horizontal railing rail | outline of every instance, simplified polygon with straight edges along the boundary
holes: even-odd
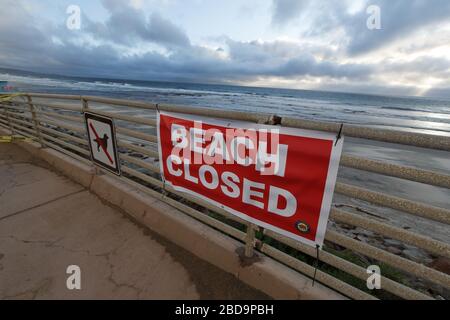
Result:
[[[269,230],[256,228],[256,238],[248,237],[255,232],[254,226],[220,208],[164,185],[159,174],[159,160],[156,131],[156,110],[163,110],[187,114],[271,124],[276,123],[283,126],[332,132],[338,132],[341,125],[337,123],[314,121],[271,115],[205,108],[195,108],[100,97],[72,95],[32,93],[19,96],[9,101],[0,102],[0,127],[7,128],[14,134],[19,134],[37,141],[44,147],[53,148],[85,163],[91,163],[83,112],[92,112],[113,118],[115,122],[119,152],[123,179],[152,196],[157,197],[199,221],[253,247],[262,253],[311,278],[316,273],[316,280],[353,299],[399,298],[410,299],[433,299],[441,290],[450,289],[450,275],[431,266],[391,252],[378,244],[366,242],[345,233],[344,228],[328,228],[324,249],[318,256],[320,263],[315,273],[316,251],[312,248]],[[450,244],[412,230],[406,230],[361,210],[351,211],[332,206],[330,218],[334,224],[348,226],[414,247],[436,258],[450,258]],[[335,192],[340,195],[403,214],[416,216],[427,221],[446,225],[450,224],[450,208],[444,208],[346,183],[338,179]],[[450,190],[450,175],[444,172],[396,164],[343,153],[340,164],[344,167]],[[343,134],[350,137],[450,152],[450,137],[372,128],[348,124],[343,125]],[[381,264],[389,267],[389,272],[381,274],[383,294],[368,290],[366,286],[367,268],[371,264]],[[433,284],[434,292],[410,283],[413,278]],[[138,110],[137,116],[127,110]]]

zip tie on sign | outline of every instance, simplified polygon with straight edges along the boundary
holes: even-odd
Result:
[[[338,141],[342,138],[342,134],[343,126],[344,125],[342,122],[338,133],[336,137],[335,146],[337,145]]]
[[[313,278],[312,286],[314,286],[315,282],[316,276],[317,271],[319,262],[319,250],[320,246],[318,245],[316,245],[316,257],[314,273]]]
[[[161,179],[163,183],[162,189],[163,191],[163,196],[167,196],[169,193],[166,189],[166,181],[162,175],[161,178]],[[159,104],[155,104],[155,108],[156,108],[158,114],[160,114]]]
[[[9,101],[14,98],[16,97],[23,96],[25,95],[22,93],[16,93],[14,94],[0,94],[0,102],[5,102]]]
[[[166,196],[167,196],[168,192],[166,189],[166,181],[162,176],[161,179],[162,177],[163,187],[162,185],[163,195]]]

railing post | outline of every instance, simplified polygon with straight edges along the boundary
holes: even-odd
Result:
[[[32,99],[30,95],[27,95],[27,100],[30,110],[32,117],[33,122],[36,134],[36,135],[41,146],[41,148],[44,148],[45,146],[43,142],[42,141],[41,133],[39,127],[40,124],[39,123],[36,116],[36,110],[32,102]]]
[[[103,175],[103,173],[94,163],[92,158],[91,160],[91,165],[92,165],[91,169],[93,174],[98,175]],[[89,109],[88,100],[84,98],[81,98],[82,105],[81,112],[83,113],[90,110]],[[89,137],[88,133],[86,131],[86,136]],[[88,126],[87,128],[86,126],[86,130],[89,130]],[[90,146],[89,147],[90,149]]]
[[[7,109],[8,108],[4,107],[4,113],[7,119],[8,125],[11,132],[12,137],[14,134],[14,129],[11,123],[11,121],[9,117],[9,115],[7,111]]]
[[[255,230],[256,226],[253,224],[249,223],[247,227],[247,231],[245,241],[245,251],[244,253],[245,257],[250,258],[254,256],[254,246],[255,234]]]
[[[82,112],[83,114],[86,110],[87,112],[89,108],[87,99],[83,98],[81,98],[82,104]]]

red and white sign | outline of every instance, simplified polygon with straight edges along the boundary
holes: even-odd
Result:
[[[159,112],[158,117],[158,137],[161,172],[163,180],[177,190],[188,193],[217,206],[247,221],[313,246],[322,246],[326,229],[343,142],[343,138],[336,139],[336,134],[236,121],[221,120],[198,116],[164,112]]]

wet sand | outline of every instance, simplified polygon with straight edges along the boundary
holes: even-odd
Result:
[[[355,155],[375,160],[382,160],[392,163],[425,169],[450,174],[450,152],[377,142],[358,139],[346,138],[344,145],[344,152]],[[450,208],[450,190],[420,183],[344,167],[340,167],[338,174],[339,181],[363,187],[372,190],[444,208]],[[366,202],[354,199],[349,199],[335,193],[334,203],[347,203],[358,206],[383,217],[392,224],[403,228],[407,228],[438,240],[445,242],[450,242],[450,235],[447,225],[438,222],[390,209],[373,205]]]

